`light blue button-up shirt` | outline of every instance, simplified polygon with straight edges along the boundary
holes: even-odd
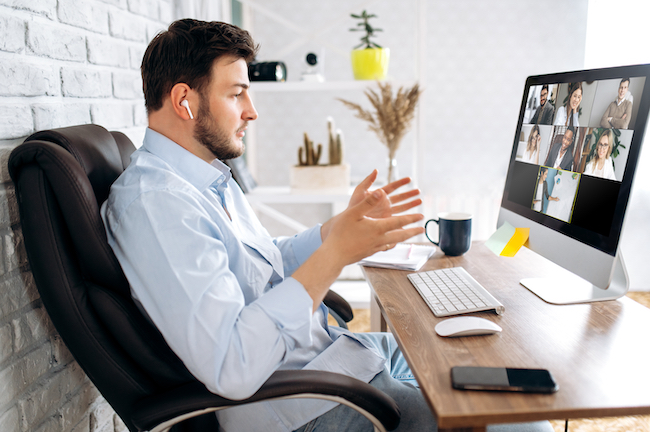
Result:
[[[324,305],[312,314],[313,301],[299,282],[289,276],[321,245],[320,225],[293,237],[273,239],[257,219],[226,165],[217,160],[209,164],[157,132],[148,128],[142,147],[133,154],[130,165],[114,184],[102,211],[109,241],[130,283],[133,296],[160,331],[171,348],[182,360],[192,374],[212,392],[231,399],[242,399],[251,395],[278,369],[311,369],[338,372],[369,382],[383,368],[385,360],[351,333],[337,327],[328,327]],[[291,431],[334,407],[336,403],[307,399],[269,402],[226,409],[217,413],[221,427],[227,431]]]

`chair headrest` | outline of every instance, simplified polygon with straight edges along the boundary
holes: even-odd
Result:
[[[110,186],[123,171],[125,167],[120,147],[124,148],[126,161],[135,148],[125,135],[117,133],[119,138],[99,125],[90,124],[42,131],[37,132],[26,139],[25,142],[36,140],[51,142],[63,147],[74,156],[88,176],[99,205],[107,199]]]
[[[91,124],[36,132],[13,151],[9,166],[11,176],[16,181],[20,171],[29,166],[38,166],[51,186],[45,193],[52,194],[58,202],[75,247],[79,254],[78,258],[86,278],[97,283],[105,283],[120,291],[128,293],[129,288],[119,265],[106,240],[106,234],[98,209],[108,196],[111,185],[124,169],[124,163],[135,148],[126,136],[119,134],[116,141],[113,134],[100,126]],[[33,185],[37,188],[38,177]],[[41,204],[34,202],[34,206]]]

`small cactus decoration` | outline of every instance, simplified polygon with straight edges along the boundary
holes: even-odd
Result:
[[[341,165],[343,162],[343,139],[342,132],[339,128],[335,131],[334,120],[329,116],[327,120],[328,134],[328,151],[329,161],[328,165]],[[298,166],[317,166],[321,155],[322,147],[320,143],[314,150],[314,143],[309,138],[308,134],[305,131],[304,136],[304,145],[298,149]]]
[[[317,165],[321,155],[322,145],[318,144],[316,152],[314,149],[313,141],[310,140],[307,133],[305,131],[304,136],[304,147],[299,147],[298,154],[299,166],[313,166]],[[303,150],[305,154],[304,161],[303,159]]]
[[[350,189],[350,165],[343,162],[343,139],[341,131],[335,129],[334,120],[328,117],[327,121],[328,135],[328,149],[324,151],[321,144],[315,145],[306,132],[304,134],[304,143],[298,150],[298,164],[291,167],[290,172],[290,183],[291,189],[299,192],[320,191],[328,191],[332,193],[348,193]],[[318,164],[321,154],[329,153],[323,159],[329,156],[329,160]]]
[[[329,165],[338,165],[342,164],[343,160],[343,142],[342,131],[339,129],[334,132],[334,121],[332,117],[328,117],[328,124],[329,146]]]

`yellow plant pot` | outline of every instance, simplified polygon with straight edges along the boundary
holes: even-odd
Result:
[[[361,49],[353,50],[351,54],[351,58],[354,77],[357,80],[384,80],[387,76],[389,61],[389,56],[390,52],[389,48],[369,48],[367,49]]]

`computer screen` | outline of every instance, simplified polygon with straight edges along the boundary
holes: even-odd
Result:
[[[515,226],[531,228],[529,243],[530,248],[602,289],[607,289],[613,275],[624,218],[646,126],[650,104],[650,64],[623,67],[578,71],[529,77],[526,82],[502,200],[499,222],[510,221]]]

